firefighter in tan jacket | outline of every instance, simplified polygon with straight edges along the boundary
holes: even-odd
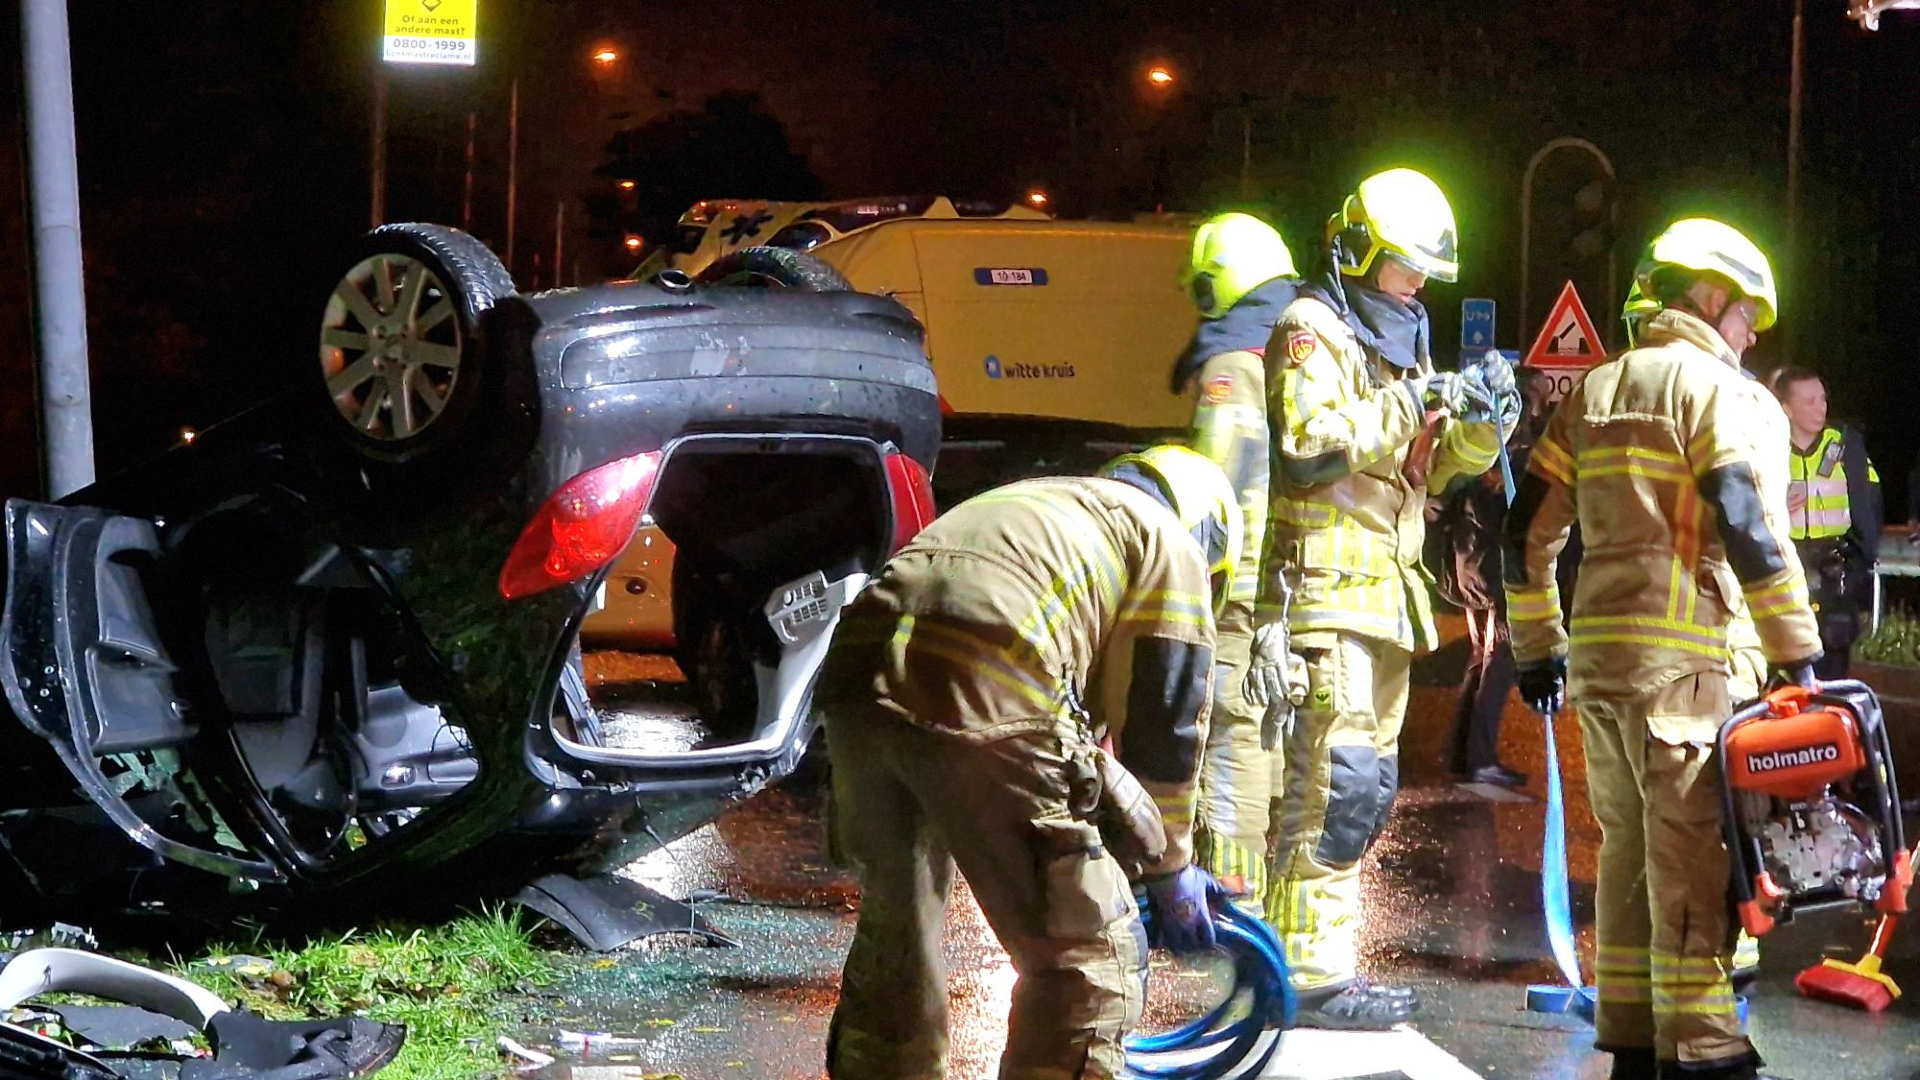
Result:
[[[1220,466],[1236,489],[1243,517],[1243,553],[1234,577],[1234,591],[1218,622],[1214,705],[1203,760],[1195,835],[1195,859],[1256,915],[1264,914],[1271,821],[1281,776],[1268,713],[1250,704],[1244,686],[1253,646],[1255,605],[1269,504],[1270,457],[1264,353],[1276,321],[1297,296],[1300,283],[1291,254],[1276,229],[1249,214],[1229,213],[1207,220],[1196,231],[1184,281],[1202,317],[1189,348],[1176,362],[1171,386],[1176,393],[1194,393],[1195,403],[1188,444]]]
[[[1140,1016],[1147,954],[1128,877],[1144,882],[1162,945],[1182,952],[1212,945],[1203,871],[1191,864],[1192,801],[1210,704],[1216,612],[1228,595],[1240,545],[1239,508],[1219,467],[1188,448],[1167,446],[1117,459],[1100,476],[1025,480],[977,496],[946,513],[894,556],[842,618],[816,691],[833,760],[832,819],[836,852],[856,866],[863,904],[829,1038],[829,1073],[840,1080],[945,1076],[947,992],[939,942],[956,863],[1018,973],[1000,1077],[1057,1080],[1121,1075],[1123,1038]],[[1138,800],[1159,844],[1104,819],[1115,759],[1152,798]]]
[[[1414,298],[1429,277],[1451,282],[1457,274],[1454,218],[1445,197],[1429,177],[1397,168],[1366,179],[1329,225],[1330,269],[1284,312],[1267,351],[1269,414],[1275,434],[1275,482],[1249,689],[1260,706],[1273,700],[1263,674],[1304,658],[1308,693],[1285,744],[1285,784],[1268,917],[1284,940],[1305,1026],[1382,1029],[1410,1017],[1419,1006],[1411,991],[1372,985],[1358,975],[1359,861],[1386,823],[1398,785],[1398,739],[1406,708],[1411,654],[1436,643],[1428,578],[1419,564],[1427,493],[1489,468],[1503,438],[1519,415],[1511,371],[1497,359],[1474,379],[1431,367],[1425,311]]]
[[[1804,576],[1786,530],[1784,460],[1764,400],[1739,369],[1739,356],[1776,318],[1777,294],[1767,258],[1742,234],[1721,222],[1690,218],[1673,224],[1653,242],[1637,276],[1641,292],[1663,309],[1641,321],[1635,348],[1591,370],[1562,403],[1536,448],[1508,520],[1505,552],[1509,611],[1522,695],[1544,713],[1556,712],[1565,680],[1580,719],[1594,811],[1603,831],[1598,875],[1597,1046],[1612,1053],[1615,1080],[1669,1076],[1750,1078],[1760,1061],[1740,1029],[1731,976],[1735,924],[1727,901],[1729,859],[1722,840],[1720,763],[1713,756],[1717,729],[1730,713],[1728,626],[1743,597],[1775,678],[1810,684],[1820,648]],[[1554,580],[1554,561],[1575,521],[1581,526],[1585,551],[1567,633]]]

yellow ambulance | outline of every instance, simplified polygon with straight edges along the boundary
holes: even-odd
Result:
[[[718,199],[698,204],[683,217],[673,250],[650,257],[636,278],[670,267],[695,275],[727,252],[758,244],[805,251],[837,268],[861,291],[890,295],[911,309],[924,325],[941,396],[945,437],[933,480],[941,507],[997,484],[1028,476],[1087,472],[1113,456],[1185,430],[1192,402],[1169,388],[1170,369],[1193,335],[1198,313],[1178,282],[1190,252],[1191,225],[1183,220],[1153,219],[1119,223],[1057,220],[1022,205],[967,203],[942,196],[794,203]],[[665,599],[672,582],[659,546],[635,542],[608,580],[608,607],[588,619],[588,636],[641,646],[670,632]]]

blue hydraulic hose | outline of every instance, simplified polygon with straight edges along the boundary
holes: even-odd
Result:
[[[1562,999],[1549,995],[1540,996],[1542,1000],[1562,1000],[1566,1005],[1559,1011],[1573,1011],[1577,1005],[1583,985],[1579,968],[1571,913],[1569,876],[1567,859],[1564,802],[1552,715],[1543,715],[1547,776],[1547,801],[1541,867],[1542,900],[1549,946],[1565,982],[1575,992]],[[1511,506],[1516,492],[1510,457],[1506,443],[1502,441],[1498,454],[1506,503]]]
[[[1278,1051],[1281,1032],[1293,1024],[1296,1004],[1281,944],[1266,923],[1224,902],[1222,895],[1214,913],[1216,943],[1234,959],[1234,986],[1223,1001],[1205,1015],[1165,1034],[1130,1038],[1126,1044],[1128,1074],[1149,1080],[1219,1080],[1230,1075],[1257,1076]],[[1212,1051],[1198,1060],[1162,1064],[1158,1057],[1190,1054],[1199,1051]],[[1220,1023],[1236,1006],[1244,1004],[1247,1014],[1230,1023]]]
[[[1564,803],[1552,716],[1543,716],[1546,746],[1548,794],[1541,871],[1543,902],[1549,943],[1556,962],[1568,986],[1578,990],[1582,985],[1575,944],[1571,912],[1566,842]]]

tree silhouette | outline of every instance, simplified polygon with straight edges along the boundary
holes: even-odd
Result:
[[[700,110],[676,112],[617,134],[607,145],[609,160],[597,171],[604,176],[636,182],[628,209],[610,195],[588,200],[596,238],[614,239],[631,232],[656,242],[668,238],[679,216],[697,200],[728,197],[800,200],[820,198],[823,188],[802,155],[791,146],[784,124],[770,112],[757,94],[729,92],[707,98]]]

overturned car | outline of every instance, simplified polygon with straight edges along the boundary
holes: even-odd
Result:
[[[543,873],[594,874],[678,837],[793,769],[813,732],[808,692],[841,605],[933,514],[929,480],[941,431],[934,381],[915,318],[892,300],[850,292],[835,272],[794,252],[739,252],[711,285],[678,276],[521,296],[492,252],[464,232],[425,224],[377,228],[327,302],[317,378],[150,461],[56,502],[6,504],[7,579],[0,680],[17,721],[0,722],[0,909],[9,921],[144,914],[352,918],[508,895]],[[577,629],[607,568],[643,523],[655,525],[704,570],[703,602],[724,606],[747,632],[757,693],[752,724],[690,742],[608,738],[580,679]]]

